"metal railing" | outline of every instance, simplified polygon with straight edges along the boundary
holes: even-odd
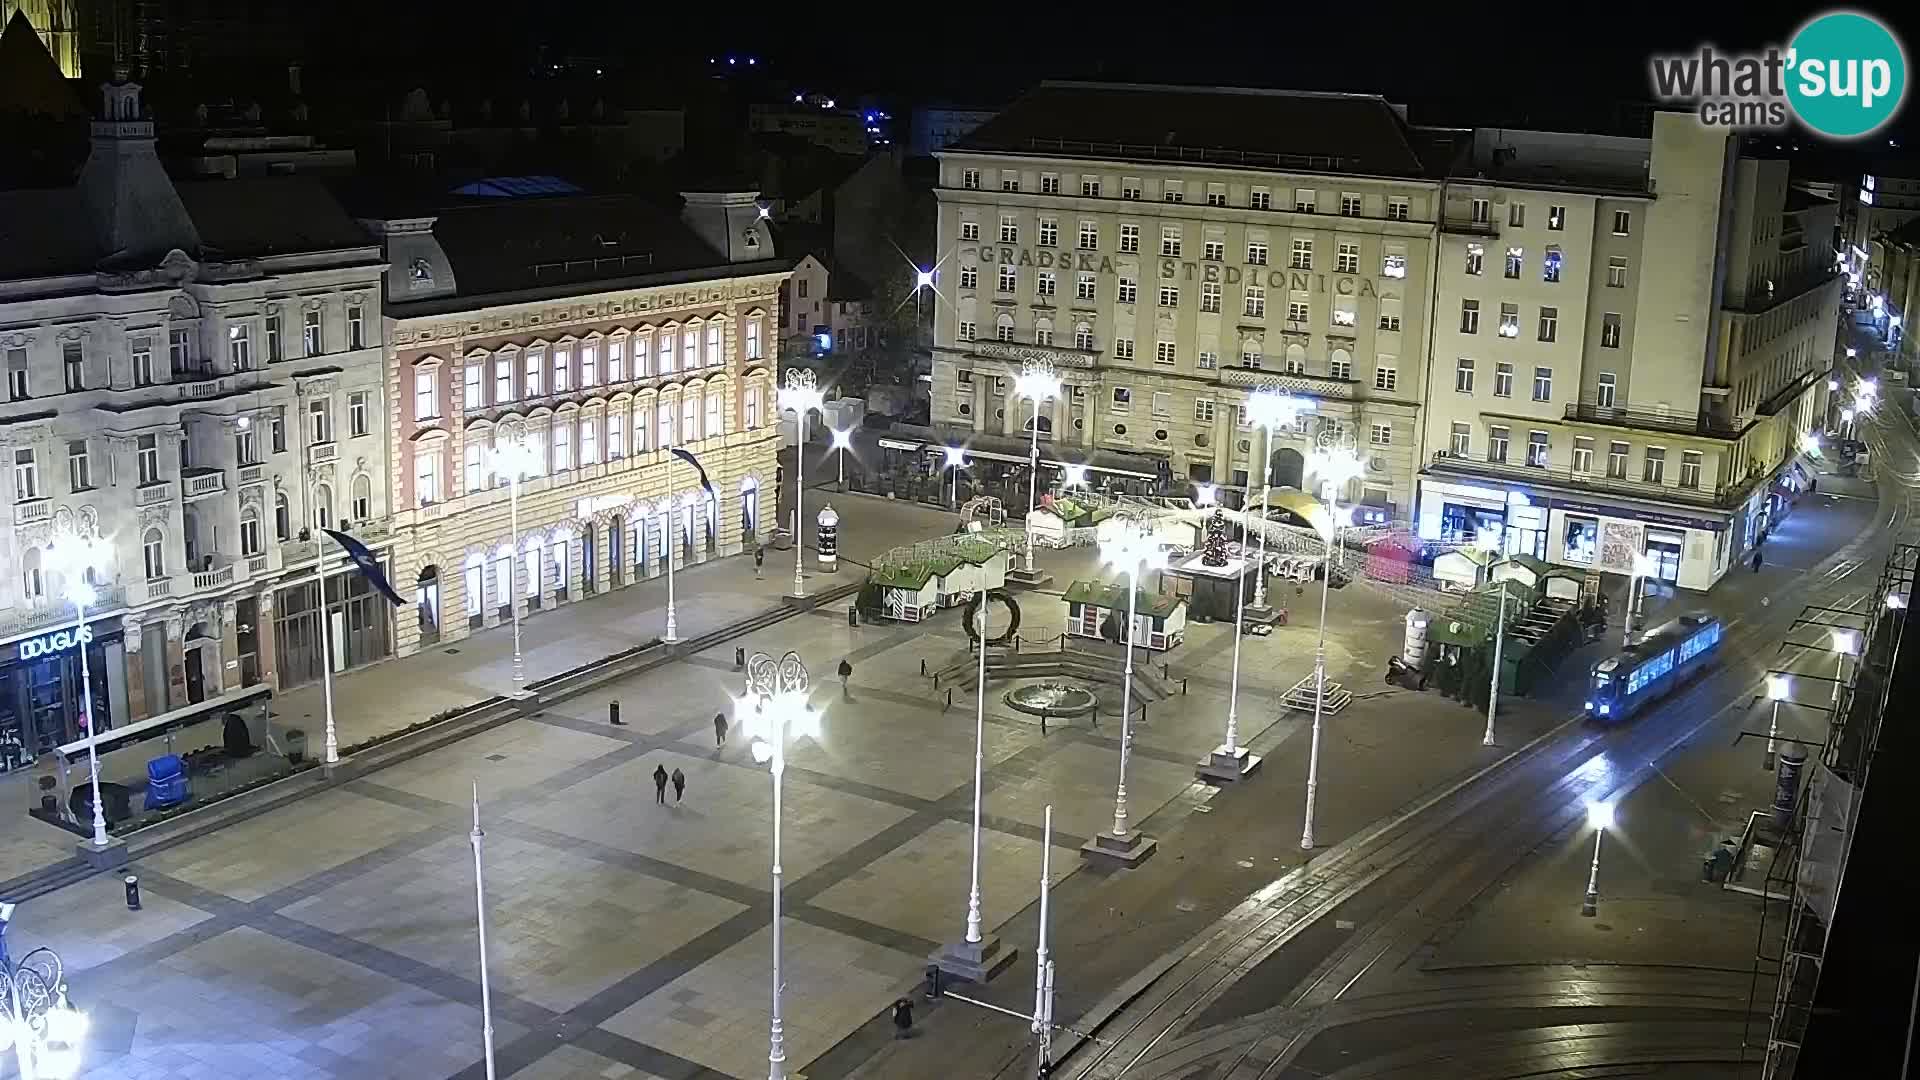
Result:
[[[1737,504],[1748,489],[1747,485],[1721,485],[1711,488],[1678,486],[1657,482],[1645,482],[1562,466],[1534,466],[1455,455],[1451,450],[1434,451],[1429,467],[1439,471],[1496,476],[1532,483],[1549,483],[1639,498],[1653,498],[1707,507],[1723,507]]]
[[[1626,407],[1606,407],[1586,402],[1575,402],[1566,404],[1564,418],[1568,420],[1721,439],[1737,438],[1742,430],[1739,426],[1708,414],[1682,413]]]

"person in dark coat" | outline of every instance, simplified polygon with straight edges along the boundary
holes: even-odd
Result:
[[[726,740],[728,732],[728,722],[724,712],[716,712],[713,723],[717,748],[722,746]]]
[[[849,682],[854,670],[849,660],[843,658],[838,667],[837,673],[842,683],[843,695],[843,700],[850,700]]]
[[[765,550],[764,546],[757,546],[754,553],[754,559],[756,579],[761,579],[762,575],[765,557]]]
[[[913,1022],[913,1004],[911,1000],[903,997],[896,1000],[892,1007],[892,1019],[896,1029],[896,1038],[908,1038]]]
[[[1758,573],[1761,569],[1763,558],[1762,553],[1757,547],[1753,554],[1752,563],[1752,569],[1754,573]]]
[[[652,776],[656,787],[656,800],[658,804],[665,805],[665,792],[669,779],[669,774],[663,765],[657,764]]]
[[[676,804],[683,798],[686,781],[685,775],[678,766],[672,771],[670,779],[674,790]]]

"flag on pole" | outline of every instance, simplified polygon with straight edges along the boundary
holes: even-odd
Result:
[[[330,528],[323,531],[340,545],[363,576],[395,606],[400,606],[403,602],[382,571],[377,557],[363,542],[345,533]]]
[[[717,501],[717,496],[705,469],[693,453],[681,447],[674,447],[670,450],[673,455],[682,459],[696,470],[702,487],[709,499]]]

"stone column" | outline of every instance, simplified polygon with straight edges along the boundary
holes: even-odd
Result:
[[[219,611],[221,626],[221,641],[219,663],[221,669],[217,681],[226,693],[242,688],[242,674],[238,660],[240,653],[238,645],[237,606],[234,600],[228,599],[221,603]]]
[[[257,595],[257,621],[256,630],[257,661],[262,683],[270,687],[277,687],[277,649],[274,629],[273,590],[267,589]]]
[[[135,616],[125,616],[121,621],[123,646],[125,655],[128,711],[129,722],[145,719],[152,715],[146,695],[145,674],[145,663],[156,662],[156,658],[146,657],[142,652],[144,638],[142,625]]]

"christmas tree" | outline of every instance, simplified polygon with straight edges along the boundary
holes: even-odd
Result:
[[[1207,520],[1202,547],[1202,565],[1213,567],[1225,567],[1228,562],[1228,525],[1222,510],[1216,509],[1214,515]]]

